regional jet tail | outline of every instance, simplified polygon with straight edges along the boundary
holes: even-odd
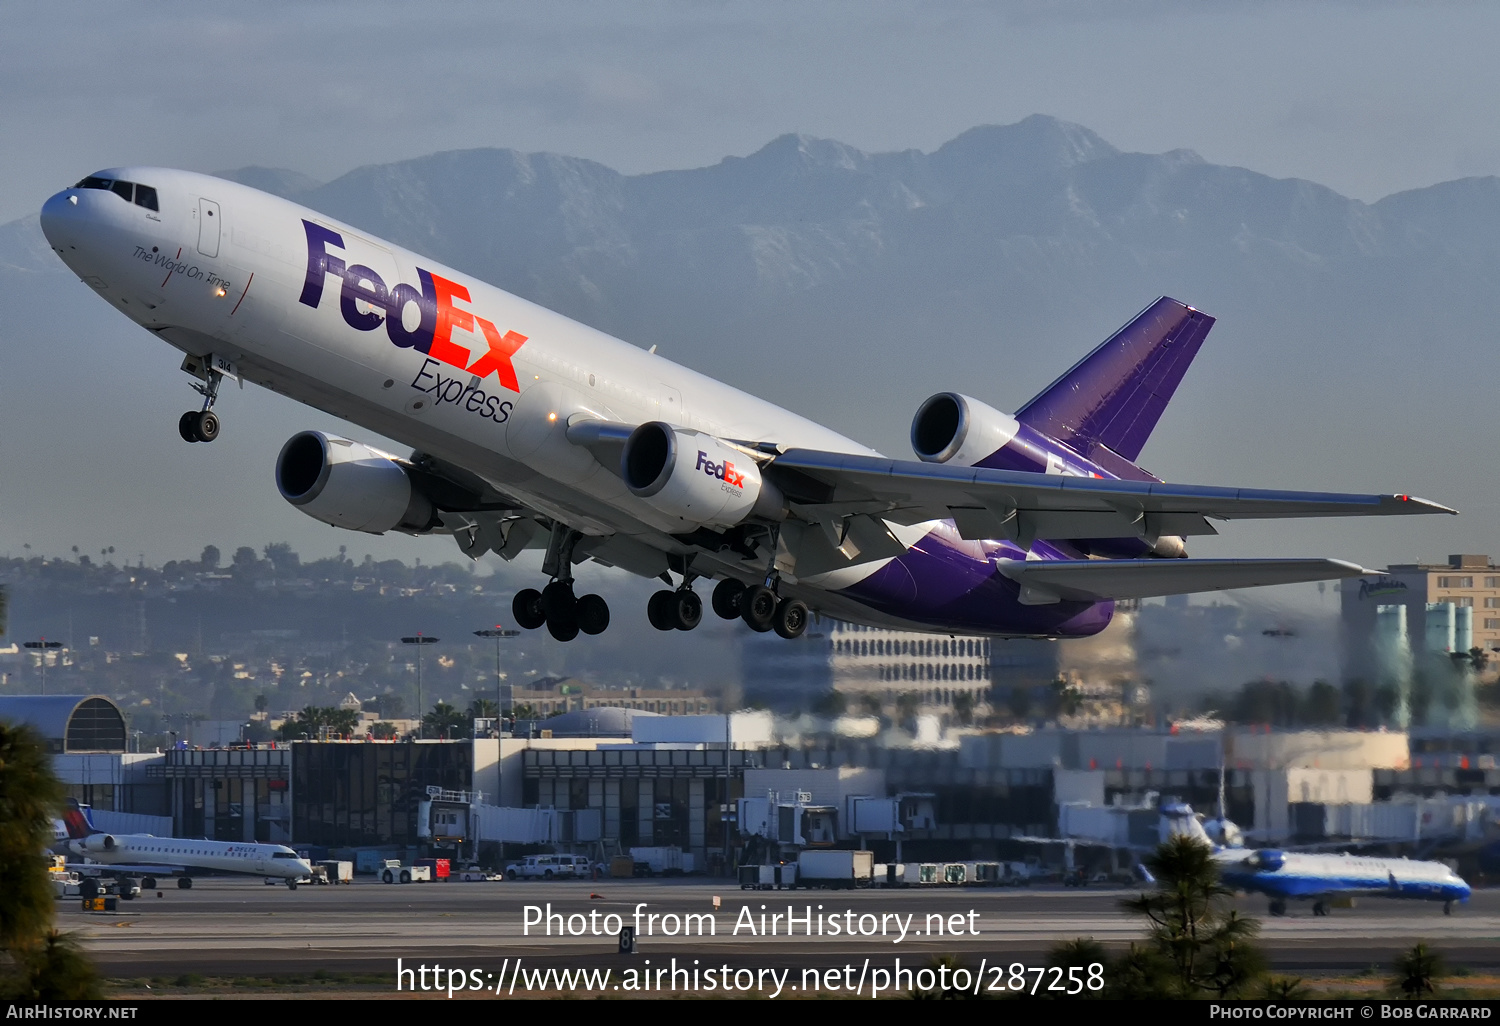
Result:
[[[192,888],[191,870],[203,870],[283,879],[289,888],[295,890],[299,880],[310,877],[311,865],[291,849],[281,845],[181,839],[143,834],[117,835],[95,829],[87,808],[70,799],[62,817],[70,851],[88,861],[67,866],[85,878],[82,887],[85,898],[99,894],[98,878],[114,878],[118,883],[122,897],[134,898],[141,888],[155,888],[157,877],[176,876],[179,889]]]

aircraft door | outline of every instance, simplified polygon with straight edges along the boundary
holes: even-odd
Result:
[[[207,257],[217,257],[220,243],[220,216],[219,205],[214,201],[200,197],[198,208],[199,234],[198,249],[201,254]]]
[[[659,419],[675,426],[687,426],[680,392],[675,388],[663,383],[658,386],[658,401]]]

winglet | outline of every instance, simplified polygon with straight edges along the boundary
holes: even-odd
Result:
[[[1459,511],[1429,500],[1415,496],[1400,494],[1391,497],[1397,502],[1408,503],[1424,508],[1424,512],[1443,513],[1458,515]]]

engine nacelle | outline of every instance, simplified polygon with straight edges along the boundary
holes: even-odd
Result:
[[[283,498],[314,519],[342,528],[376,534],[391,530],[419,532],[429,529],[434,513],[431,502],[417,490],[401,464],[389,454],[355,441],[317,431],[305,431],[287,440],[276,463],[276,483]]]
[[[659,510],[682,521],[685,531],[700,527],[721,528],[733,527],[756,515],[779,520],[785,517],[785,501],[778,488],[763,479],[754,458],[710,435],[678,429],[662,422],[649,422],[636,428],[626,442],[621,455],[621,476],[630,492]]]
[[[109,834],[95,834],[80,840],[79,845],[85,853],[101,854],[114,852],[117,848],[117,842],[114,836]]]
[[[1014,417],[959,393],[946,392],[934,395],[924,402],[914,417],[911,428],[911,444],[918,459],[927,462],[972,466],[1007,445],[1017,434],[1020,425]]]

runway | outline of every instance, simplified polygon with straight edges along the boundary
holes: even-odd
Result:
[[[1086,935],[1116,949],[1143,937],[1141,926],[1116,907],[1129,890],[947,888],[843,891],[744,891],[724,881],[657,880],[387,884],[361,879],[348,886],[304,886],[293,892],[255,880],[199,879],[192,890],[149,892],[109,913],[83,913],[76,899],[58,900],[59,928],[76,933],[107,976],[255,976],[320,970],[394,975],[397,960],[493,972],[505,958],[569,967],[621,967],[675,958],[741,967],[836,967],[851,962],[923,964],[938,953],[951,953],[974,965],[982,959],[1038,965],[1053,944]],[[1445,917],[1440,904],[1369,899],[1321,918],[1302,905],[1281,919],[1267,915],[1263,898],[1241,899],[1238,906],[1263,922],[1262,945],[1279,971],[1343,973],[1381,965],[1419,939],[1435,943],[1454,964],[1476,969],[1500,968],[1500,891],[1483,891]],[[637,955],[619,955],[615,927],[640,924]]]

